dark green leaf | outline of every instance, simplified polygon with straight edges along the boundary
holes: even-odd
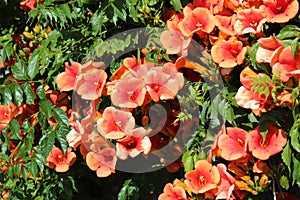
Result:
[[[19,106],[20,106],[23,101],[23,91],[19,85],[20,84],[15,83],[10,85],[9,86],[9,87],[11,91],[11,93],[13,97],[13,101],[14,105]]]
[[[39,70],[39,57],[38,50],[37,48],[33,54],[33,57],[29,57],[31,58],[28,65],[28,75],[31,80],[33,80],[38,72]]]
[[[13,76],[17,79],[22,80],[27,80],[28,78],[28,73],[26,65],[24,61],[22,60],[17,61],[13,66],[12,69]]]
[[[26,168],[24,166],[22,169],[22,175],[25,180],[26,181],[28,177],[28,172]]]
[[[32,175],[35,179],[38,173],[38,169],[37,164],[35,160],[31,160],[31,161],[27,166],[28,169],[31,175]]]
[[[64,111],[60,108],[54,108],[53,111],[55,120],[57,121],[55,122],[61,123],[67,126],[68,126],[68,117]]]
[[[12,139],[17,139],[21,140],[22,139],[20,135],[20,127],[19,122],[15,119],[14,119],[10,122],[11,138]]]
[[[139,193],[138,195],[139,189],[139,188],[135,186],[132,185],[132,180],[130,179],[128,180],[126,180],[123,185],[118,195],[118,200],[138,200],[139,198]]]
[[[40,108],[41,110],[45,115],[48,119],[52,116],[52,105],[51,101],[47,99],[44,99],[40,101]]]
[[[46,98],[45,92],[44,89],[44,85],[41,85],[37,87],[36,92],[36,93],[39,98],[40,100],[41,98],[41,100]]]
[[[32,104],[34,101],[34,93],[32,89],[28,83],[25,83],[21,86],[24,92],[25,96],[25,103],[28,104]]]
[[[64,153],[66,153],[66,151],[68,147],[68,143],[66,139],[66,135],[67,135],[69,131],[68,127],[64,125],[62,126],[59,125],[56,131],[56,137],[60,144],[61,148]]]
[[[12,95],[10,89],[8,87],[4,87],[0,89],[1,99],[1,104],[9,105],[12,100]]]
[[[255,44],[251,46],[249,54],[250,59],[251,63],[254,68],[255,69],[257,70],[258,69],[258,65],[256,59],[256,53],[260,45],[258,44],[260,43],[255,43]]]

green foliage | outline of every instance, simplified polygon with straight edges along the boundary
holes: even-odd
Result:
[[[138,191],[139,193],[139,189],[138,187],[133,185],[133,183],[131,179],[127,180],[126,180],[123,185],[118,195],[118,200],[138,200],[139,198],[139,196]]]

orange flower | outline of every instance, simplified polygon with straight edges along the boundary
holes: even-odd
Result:
[[[262,10],[260,6],[260,9],[253,8],[247,9],[242,10],[237,12],[237,20],[234,26],[234,29],[237,34],[241,35],[249,33],[258,34],[260,34],[262,30],[263,26],[263,25],[266,21],[266,13],[265,15],[263,8]]]
[[[235,37],[231,37],[228,41],[224,40],[219,41],[215,46],[213,46],[211,50],[212,58],[215,62],[219,64],[220,67],[228,68],[232,68],[243,63],[245,56],[246,51],[246,47],[243,47],[243,43],[242,42],[237,40]]]
[[[186,194],[184,189],[182,187],[178,186],[174,186],[170,183],[167,183],[164,188],[164,192],[163,193],[159,195],[158,200],[187,200]]]
[[[18,111],[17,107],[12,103],[9,104],[11,105],[0,105],[0,131],[1,133],[2,129],[6,127],[15,116],[16,114],[17,116]]]
[[[89,152],[86,156],[86,162],[88,166],[91,170],[96,171],[97,176],[100,177],[106,177],[115,172],[115,167],[117,160],[116,154],[114,149],[110,148],[105,148],[97,152]]]
[[[260,45],[256,53],[256,61],[259,63],[270,63],[271,66],[273,66],[275,62],[277,62],[279,58],[279,56],[283,48],[284,44],[283,42],[279,40],[274,36],[271,36],[267,38],[261,38],[257,41]]]
[[[277,74],[279,71],[279,80],[281,80],[283,82],[287,82],[291,76],[299,76],[300,74],[300,51],[299,49],[296,56],[296,60],[294,56],[293,57],[291,46],[289,46],[285,48],[281,51],[277,64],[276,62],[272,67],[272,72],[273,74]]]
[[[73,90],[76,82],[76,79],[80,72],[81,64],[74,62],[71,63],[71,67],[66,61],[65,66],[65,72],[60,73],[57,77],[56,80],[57,85],[61,92],[62,91],[68,91]]]
[[[220,174],[217,167],[213,165],[206,160],[199,160],[195,165],[195,170],[193,170],[185,174],[185,178],[186,180],[184,182],[191,190],[194,194],[204,193],[212,189],[218,188],[217,187],[217,186],[220,180]]]
[[[257,127],[252,131],[248,134],[248,141],[249,151],[251,151],[254,157],[255,157],[262,160],[266,160],[271,156],[280,152],[286,144],[287,140],[286,136],[283,130],[279,129],[275,126],[269,123],[268,127],[268,131],[265,140],[262,136],[259,130],[259,127]]]
[[[94,100],[100,97],[101,97],[104,86],[107,76],[106,72],[104,70],[100,69],[91,69],[79,75],[76,84],[75,89],[77,93],[81,96],[81,98],[88,100]]]
[[[69,170],[69,167],[73,165],[76,160],[76,154],[73,152],[72,152],[71,148],[68,148],[65,156],[62,151],[58,148],[55,146],[53,146],[53,148],[49,155],[47,159],[47,166],[53,169],[57,172],[65,172]]]
[[[30,11],[34,9],[37,5],[37,4],[36,0],[22,0],[20,3],[20,9],[26,11]]]
[[[178,28],[178,24],[182,21],[184,17],[190,14],[194,8],[193,4],[190,3],[188,4],[183,8],[182,12],[177,14],[178,15],[173,15],[173,17],[168,20],[167,23],[167,28],[170,30],[180,31],[179,26]]]
[[[194,0],[193,3],[194,6],[196,7],[200,7],[209,9],[214,14],[216,14],[223,11],[224,8],[223,3],[224,5],[224,0]]]
[[[215,21],[214,17],[207,8],[202,8],[198,7],[193,10],[189,15],[185,16],[183,20],[182,21],[178,23],[178,26],[183,35],[187,37],[191,37],[195,32],[202,34],[203,32],[208,33],[209,33],[214,29],[215,25]]]
[[[267,14],[267,20],[268,22],[277,23],[283,23],[287,22],[291,19],[295,17],[298,12],[299,8],[299,4],[297,0],[263,0],[264,8]]]
[[[245,156],[246,156],[247,144],[247,142],[246,137],[247,133],[245,130],[238,128],[228,127],[227,129],[226,127],[227,133],[228,134],[223,134],[219,137],[218,141],[218,145],[221,150],[221,157],[228,161],[236,160]]]
[[[216,199],[230,199],[230,198],[232,195],[233,190],[235,186],[235,178],[230,175],[227,170],[227,167],[223,164],[221,163],[217,165],[217,167],[219,171],[221,179],[219,184],[218,185],[218,190],[216,194]]]
[[[215,16],[216,20],[216,25],[219,29],[220,31],[229,36],[233,36],[237,34],[234,31],[234,25],[237,19],[237,18],[236,14],[235,14],[231,16],[227,16],[217,15]]]

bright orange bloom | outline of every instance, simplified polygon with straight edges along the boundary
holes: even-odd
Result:
[[[219,184],[218,185],[218,190],[216,194],[216,199],[225,199],[229,200],[232,195],[233,190],[235,186],[235,178],[231,175],[228,173],[227,168],[224,164],[221,163],[217,165],[217,167],[219,171],[221,179]]]
[[[235,37],[231,37],[228,41],[224,40],[219,41],[216,45],[213,46],[211,50],[212,58],[215,62],[219,64],[220,67],[228,68],[232,68],[243,63],[245,56],[246,51],[246,47],[243,47],[243,43],[242,42],[237,40]]]
[[[276,154],[280,152],[286,144],[287,143],[287,139],[285,134],[283,130],[279,129],[275,126],[269,123],[268,127],[268,131],[265,140],[262,136],[259,130],[259,127],[257,127],[252,131],[248,134],[248,141],[249,151],[251,151],[254,157],[255,157],[262,160],[266,160],[271,156]]]
[[[185,16],[189,15],[192,11],[194,8],[193,4],[190,3],[188,4],[183,8],[182,12],[177,14],[178,15],[172,15],[174,16],[170,18],[167,22],[167,27],[169,30],[180,31],[179,27],[178,26],[179,22],[181,22]]]
[[[237,12],[237,20],[234,26],[234,29],[237,34],[241,35],[249,33],[258,34],[260,34],[262,31],[263,25],[266,21],[266,14],[265,14],[263,9],[249,8],[251,9],[245,9]]]
[[[214,17],[207,8],[202,8],[198,7],[193,10],[189,15],[185,16],[183,20],[182,21],[178,23],[178,26],[183,35],[187,37],[191,37],[195,32],[199,32],[200,34],[204,32],[209,33],[214,29],[215,25],[215,21]]]
[[[194,194],[204,193],[210,190],[217,188],[217,186],[220,181],[220,174],[217,167],[213,165],[206,160],[199,160],[195,165],[195,169],[185,174],[185,178],[186,180],[184,182],[191,190]]]
[[[81,64],[76,62],[72,62],[71,65],[71,67],[66,61],[65,66],[65,72],[60,73],[57,77],[56,80],[57,85],[61,92],[62,91],[69,91],[74,89],[77,77],[78,76],[80,72]]]
[[[20,3],[20,9],[26,11],[30,11],[34,9],[37,5],[37,4],[36,0],[22,0]]]
[[[16,114],[17,116],[18,111],[17,107],[12,103],[9,104],[11,105],[0,105],[0,131],[1,133],[2,129],[6,127],[15,116]]]
[[[257,41],[260,45],[260,46],[257,51],[256,56],[256,61],[259,63],[270,63],[271,67],[272,66],[278,61],[279,57],[280,54],[284,46],[284,43],[276,38],[275,36],[271,36],[267,38],[261,38]]]
[[[97,152],[89,152],[86,156],[86,162],[88,166],[91,170],[96,171],[97,177],[106,177],[110,175],[115,172],[115,167],[117,160],[116,154],[114,149],[110,148],[105,148]]]
[[[247,141],[246,136],[248,133],[244,130],[239,128],[227,127],[226,130],[227,130],[227,134],[223,134],[219,136],[218,142],[218,146],[221,150],[221,157],[228,161],[236,160],[245,156],[246,156],[247,146]]]
[[[279,80],[286,82],[288,81],[290,77],[294,76],[299,77],[300,75],[300,51],[299,49],[296,56],[296,60],[294,56],[293,57],[291,46],[287,46],[289,47],[284,48],[280,54],[279,57],[278,62],[273,65],[272,68],[272,72],[273,74],[277,74],[279,71]]]
[[[104,111],[102,116],[97,122],[97,126],[98,130],[101,134],[103,136],[108,139],[120,139],[126,136],[126,132],[127,133],[132,130],[135,126],[135,120],[131,112],[127,112],[125,111],[119,110],[113,107],[107,107]]]
[[[263,0],[264,8],[267,14],[267,20],[268,22],[277,23],[283,23],[287,22],[291,19],[295,17],[298,12],[299,8],[299,4],[297,0]]]
[[[187,197],[185,191],[182,187],[178,186],[174,186],[170,183],[167,183],[164,188],[164,192],[163,193],[159,195],[158,200],[187,200]]]
[[[223,3],[224,5],[224,0],[194,0],[193,2],[193,6],[194,4],[195,8],[198,7],[206,8],[212,12],[214,14],[218,14],[218,13],[223,11],[224,8]]]
[[[76,160],[76,154],[73,152],[72,152],[71,148],[68,148],[65,156],[62,151],[58,148],[55,146],[53,146],[53,148],[49,155],[47,159],[47,166],[53,169],[57,172],[65,172],[69,170],[69,167],[73,165]]]
[[[236,14],[231,15],[233,16],[229,16],[217,15],[215,16],[216,20],[216,25],[219,29],[220,31],[229,36],[234,36],[237,34],[234,31],[234,25],[237,19],[237,18]]]

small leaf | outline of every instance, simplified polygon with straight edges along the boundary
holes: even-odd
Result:
[[[11,92],[13,97],[13,101],[14,105],[18,107],[19,106],[20,106],[23,100],[23,91],[19,85],[20,84],[15,83],[10,85],[9,84],[9,88]]]
[[[48,119],[52,116],[52,105],[51,101],[47,99],[44,99],[40,101],[40,108],[41,110],[45,115]]]
[[[20,140],[22,139],[20,135],[20,127],[19,122],[15,119],[13,119],[10,123],[11,137],[10,135],[11,139],[16,139]]]
[[[43,100],[41,99],[46,99],[46,97],[44,89],[44,85],[41,85],[37,87],[36,92],[36,93],[39,98],[39,99]]]
[[[31,160],[31,161],[27,166],[30,173],[35,179],[38,173],[38,169],[37,164],[35,160]]]
[[[294,39],[291,43],[291,48],[293,56],[296,58],[298,49],[298,37]],[[299,35],[300,37],[300,34]]]
[[[171,0],[171,3],[176,11],[180,11],[182,9],[182,5],[180,0]]]
[[[25,83],[21,86],[25,94],[25,103],[28,104],[32,104],[34,101],[34,93],[32,89],[28,83]]]
[[[7,87],[2,88],[0,89],[1,97],[1,104],[8,105],[9,105],[12,100],[12,95],[10,89]]]
[[[34,56],[35,52],[39,51],[37,50],[39,49],[36,49],[33,54],[34,55],[33,58],[31,56],[31,58],[28,65],[28,75],[31,80],[33,80],[38,72],[39,70],[39,62],[38,64],[39,54],[37,52]]]
[[[299,171],[300,167],[300,162],[297,158],[293,156],[293,171],[292,175],[293,179],[293,184],[292,182],[293,186],[295,182],[298,186],[299,188],[300,186],[300,169]]]
[[[185,172],[189,172],[189,171],[193,170],[194,166],[194,159],[192,155],[191,154],[192,152],[190,151],[188,151],[184,153],[182,157],[182,161],[184,165],[184,168]]]
[[[26,80],[28,79],[28,75],[26,74],[28,74],[27,67],[24,65],[26,65],[24,61],[22,60],[17,61],[13,66],[12,69],[13,76],[17,79],[20,80]]]
[[[282,159],[285,164],[288,168],[289,173],[291,173],[291,150],[290,145],[288,142],[287,144],[284,148],[282,153],[281,154]]]
[[[287,177],[283,175],[282,177],[281,175],[280,181],[279,181],[282,188],[284,188],[286,190],[290,189],[289,188],[289,182]]]

